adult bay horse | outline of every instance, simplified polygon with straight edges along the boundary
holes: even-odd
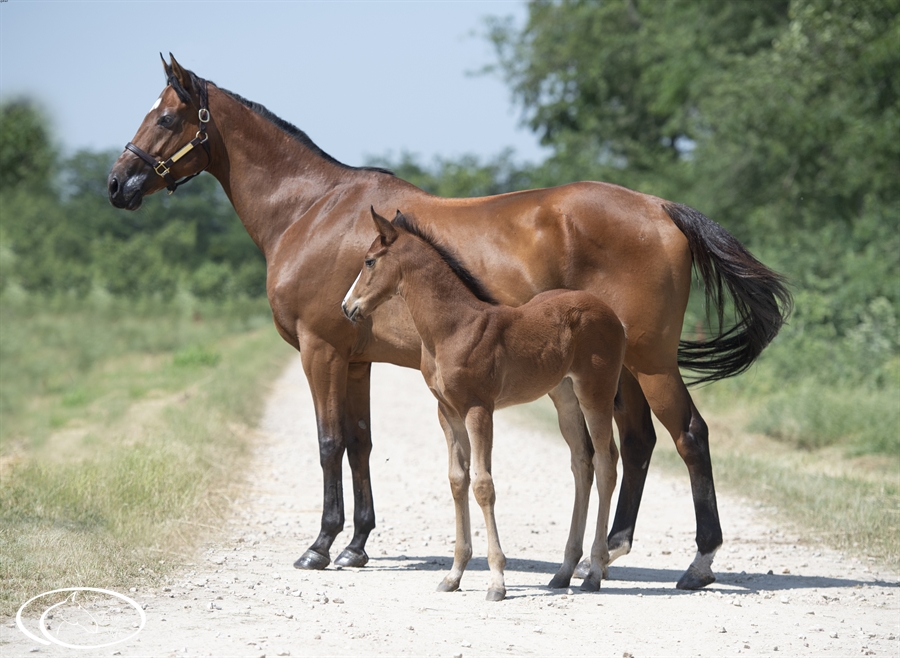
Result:
[[[618,454],[612,434],[613,406],[625,348],[625,332],[614,312],[601,300],[586,291],[558,290],[544,291],[519,307],[499,305],[453,253],[399,211],[391,223],[371,209],[377,236],[365,256],[364,266],[342,304],[343,313],[353,322],[361,321],[396,294],[404,300],[422,341],[421,372],[438,402],[439,417],[448,443],[449,476],[456,514],[456,539],[452,571],[440,582],[439,591],[456,591],[472,552],[468,491],[472,464],[472,489],[485,518],[491,579],[486,599],[496,602],[505,598],[504,559],[493,509],[496,497],[492,474],[493,410],[532,401],[562,386],[571,386],[589,427],[590,444],[570,445],[576,493],[571,525],[563,562],[549,587],[567,588],[582,552],[592,477],[595,472],[600,502],[589,568],[581,589],[597,592],[610,557],[606,537],[611,499],[615,485]]]
[[[354,487],[354,535],[336,562],[350,567],[366,564],[365,543],[375,524],[369,469],[370,448],[369,389],[372,361],[419,368],[421,341],[401,301],[394,299],[363,322],[351,325],[342,315],[339,303],[358,272],[358,264],[370,243],[369,206],[400,208],[465,258],[468,265],[502,304],[521,305],[542,291],[561,288],[588,290],[609,304],[626,328],[627,342],[615,420],[619,429],[624,478],[608,543],[613,558],[629,552],[646,473],[656,439],[650,418],[651,409],[672,437],[689,473],[695,510],[697,555],[676,586],[693,590],[714,581],[711,561],[722,540],[710,459],[707,427],[693,403],[678,365],[700,372],[700,382],[724,378],[745,371],[782,327],[791,299],[780,277],[760,263],[723,228],[691,208],[610,184],[585,182],[483,198],[449,199],[435,197],[381,169],[346,167],[323,152],[304,133],[263,108],[185,70],[174,58],[164,65],[167,84],[110,172],[108,194],[115,207],[136,210],[145,196],[166,188],[170,191],[204,169],[217,178],[267,262],[267,291],[277,331],[299,351],[314,399],[325,489],[320,535],[294,565],[319,570],[330,563],[329,549],[345,523],[340,466],[346,449]],[[721,318],[729,296],[738,319],[732,328],[704,341],[679,342],[694,263],[705,283],[707,300]],[[552,396],[563,433],[586,433],[585,422],[574,394],[563,392]]]

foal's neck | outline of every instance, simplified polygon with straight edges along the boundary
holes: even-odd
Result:
[[[433,352],[437,342],[446,339],[461,328],[471,326],[475,319],[493,306],[477,298],[432,247],[415,237],[416,245],[408,249],[407,256],[402,265],[402,280],[400,286],[400,295],[405,300],[416,328],[426,348]]]

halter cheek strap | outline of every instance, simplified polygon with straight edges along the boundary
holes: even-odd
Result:
[[[206,129],[211,117],[208,108],[208,96],[206,80],[199,80],[200,108],[198,114],[200,128],[193,139],[166,160],[156,159],[130,141],[124,148],[132,152],[152,167],[156,174],[163,178],[165,182],[170,195],[174,193],[177,188],[206,170],[211,162],[211,156]],[[176,181],[171,172],[171,167],[197,146],[202,146],[207,156],[207,164],[200,170],[193,174]]]

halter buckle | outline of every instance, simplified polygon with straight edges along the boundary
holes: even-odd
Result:
[[[154,170],[159,176],[164,178],[166,176],[171,172],[166,166],[165,162],[161,161],[154,166]]]
[[[205,108],[201,108],[198,113],[198,118],[201,123],[208,123],[210,120],[210,115],[209,110]]]

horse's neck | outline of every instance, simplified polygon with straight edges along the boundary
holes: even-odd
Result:
[[[462,282],[446,263],[429,247],[419,245],[403,265],[403,279],[399,291],[406,303],[413,321],[426,349],[433,353],[437,344],[448,339],[460,329],[471,326],[475,318],[490,306],[476,297]]]
[[[219,89],[210,86],[210,113],[219,137],[218,143],[213,145],[213,161],[209,170],[219,181],[251,237],[266,255],[275,247],[286,230],[314,204],[354,172],[326,160],[263,117]]]

